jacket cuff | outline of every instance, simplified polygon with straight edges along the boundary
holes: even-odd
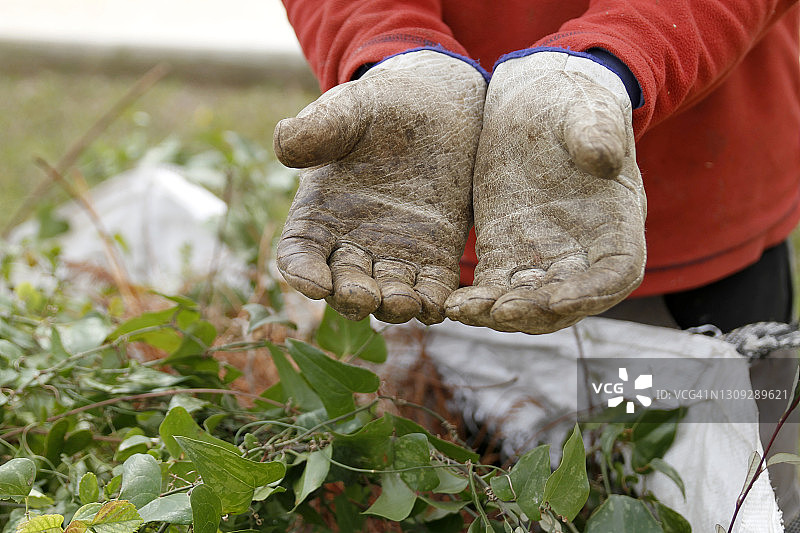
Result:
[[[631,101],[632,106],[635,110],[645,104],[640,84],[634,75],[624,62],[609,52],[601,48],[593,48],[583,52],[574,51],[568,48],[550,47],[534,47],[517,51],[501,56],[495,64],[494,68],[508,60],[524,57],[539,52],[559,52],[591,60],[614,72],[621,80]]]
[[[468,57],[451,51],[438,44],[437,46],[426,46],[414,48],[387,56],[375,63],[368,63],[361,66],[354,73],[352,79],[357,79],[362,76],[371,68],[397,56],[419,51],[427,50],[437,52],[465,62],[477,70],[482,76],[487,83],[489,83],[491,76],[477,61]]]

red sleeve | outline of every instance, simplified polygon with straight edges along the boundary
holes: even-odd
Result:
[[[466,50],[455,40],[451,31],[442,20],[441,0],[283,0],[289,20],[295,30],[304,53],[319,81],[323,91],[351,79],[354,72],[363,64],[379,61],[387,56],[413,48],[428,46],[441,46],[454,53],[467,56]]]
[[[697,102],[715,88],[770,28],[796,2],[784,0],[591,0],[589,9],[580,17],[567,21],[556,33],[538,41],[534,46],[558,47],[581,51],[595,47],[604,48],[625,62],[639,81],[644,97],[644,105],[634,112],[634,128],[638,138],[651,126]]]

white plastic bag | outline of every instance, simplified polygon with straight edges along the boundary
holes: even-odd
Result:
[[[447,321],[428,328],[423,338],[425,352],[435,363],[446,385],[453,390],[455,404],[466,416],[482,422],[503,437],[504,451],[510,455],[518,454],[544,441],[558,444],[574,422],[578,395],[578,360],[581,355],[588,359],[615,360],[608,364],[606,380],[618,380],[620,363],[625,358],[686,358],[685,381],[698,390],[750,389],[747,361],[727,342],[682,331],[601,318],[589,318],[574,326],[552,334],[535,336],[517,333],[504,333]],[[757,423],[736,421],[757,419],[755,400],[733,403],[720,400],[702,402],[691,407],[685,419],[679,424],[676,439],[664,458],[682,476],[686,491],[685,501],[674,481],[657,472],[648,481],[648,486],[661,501],[681,513],[691,523],[694,532],[713,532],[717,523],[727,528],[748,471],[748,462],[753,450],[763,454]],[[765,533],[782,532],[781,517],[766,471],[759,477],[737,518],[735,531]],[[414,342],[406,344],[401,339],[419,338],[396,329],[389,337],[390,358],[388,364],[408,367],[420,349]],[[730,359],[730,364],[714,365],[714,371],[704,371],[712,358]],[[716,423],[691,421],[708,419],[706,410],[714,410]],[[393,328],[422,328],[406,325]]]
[[[233,255],[218,239],[218,225],[226,210],[226,204],[204,188],[191,183],[172,168],[165,166],[143,166],[123,173],[105,181],[89,191],[89,200],[105,231],[112,236],[118,236],[124,244],[119,254],[131,282],[169,293],[175,292],[193,276],[204,276],[216,270],[220,279],[233,286],[241,286],[247,281],[244,263]],[[78,263],[89,263],[108,270],[106,247],[98,233],[98,228],[82,207],[72,201],[58,208],[57,215],[69,222],[70,230],[59,238],[63,260]],[[35,222],[27,222],[13,231],[12,242],[35,233]]]

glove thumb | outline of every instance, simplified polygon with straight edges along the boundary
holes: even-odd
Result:
[[[362,110],[362,100],[353,86],[354,82],[350,82],[331,89],[305,108],[294,118],[283,119],[276,125],[273,140],[275,154],[281,163],[290,168],[305,168],[331,162],[346,156],[353,148],[363,134],[366,126],[365,114]]]
[[[570,108],[566,115],[564,137],[568,152],[579,169],[601,178],[611,179],[616,177],[621,170],[627,153],[628,139],[628,128],[626,128],[624,114],[620,108],[613,103],[613,97],[611,102],[599,100],[578,104]]]

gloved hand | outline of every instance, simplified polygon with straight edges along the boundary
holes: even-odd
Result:
[[[373,312],[381,320],[399,324],[415,317],[428,324],[444,320],[444,301],[459,284],[458,263],[471,222],[471,179],[482,119],[486,82],[480,70],[465,61],[429,49],[391,57],[370,69],[362,78],[330,89],[295,117],[278,122],[274,137],[275,153],[281,162],[290,167],[305,168],[278,245],[276,264],[288,283],[311,299],[327,298],[328,303],[347,318],[358,320]]]
[[[600,313],[622,300],[642,282],[646,257],[644,231],[646,201],[640,173],[636,165],[630,100],[620,79],[610,70],[588,58],[558,52],[542,51],[505,61],[496,67],[488,91],[474,177],[474,205],[478,263],[473,286],[454,291],[446,303],[448,317],[468,324],[485,326],[504,331],[521,331],[534,334],[552,332],[573,324],[588,315]]]

